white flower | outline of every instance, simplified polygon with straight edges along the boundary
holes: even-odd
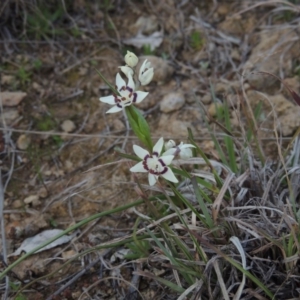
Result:
[[[138,61],[138,57],[133,53],[129,51],[127,51],[127,53],[124,58],[126,63],[129,67],[133,68],[137,65]]]
[[[184,144],[182,141],[177,147],[173,140],[169,140],[165,145],[165,149],[168,150],[164,152],[163,155],[175,155],[173,156],[180,155],[178,156],[182,159],[187,159],[193,157],[193,154],[191,149],[189,148],[195,148],[195,146],[191,144]]]
[[[158,176],[161,176],[170,181],[175,183],[179,181],[177,179],[170,168],[168,167],[171,163],[175,155],[168,155],[160,156],[164,143],[163,138],[160,138],[157,142],[153,148],[152,155],[146,150],[136,145],[133,146],[133,150],[138,157],[142,159],[142,161],[138,163],[129,170],[132,172],[148,172],[148,177],[149,185],[152,186],[155,184],[158,179]]]
[[[134,73],[133,69],[127,66],[121,66],[118,68],[120,68],[122,72],[126,75],[127,78],[129,78],[129,76],[133,77]]]
[[[136,91],[135,90],[135,84],[131,75],[129,73],[128,76],[128,82],[127,86],[125,82],[122,78],[119,73],[116,76],[116,88],[118,91],[120,95],[113,95],[102,97],[100,97],[100,101],[114,106],[105,113],[113,113],[121,111],[124,107],[129,106],[133,103],[139,103],[144,100],[144,99],[148,94],[148,92]]]
[[[139,71],[139,80],[141,84],[142,85],[146,85],[150,83],[153,78],[154,74],[154,71],[152,67],[151,68],[151,63],[147,61],[147,58],[143,63]]]

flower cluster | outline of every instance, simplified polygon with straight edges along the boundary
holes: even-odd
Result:
[[[139,103],[144,100],[148,93],[140,91],[136,91],[136,85],[134,81],[134,69],[138,63],[138,58],[134,53],[127,51],[125,58],[126,65],[119,67],[123,74],[127,77],[128,80],[127,85],[118,72],[116,78],[116,90],[118,94],[110,95],[111,96],[100,97],[99,101],[109,104],[114,106],[105,113],[115,113],[120,111],[134,103]],[[140,68],[138,77],[141,85],[146,85],[150,83],[154,75],[154,71],[152,67],[150,62],[146,59]]]
[[[132,129],[139,139],[146,145],[148,149],[152,149],[152,151],[148,151],[137,145],[133,146],[134,153],[142,160],[130,169],[131,172],[137,172],[148,173],[148,180],[150,186],[154,185],[160,176],[169,181],[174,183],[178,182],[170,166],[174,158],[178,157],[182,159],[187,159],[193,156],[192,149],[194,146],[190,144],[184,144],[182,141],[178,146],[172,139],[165,143],[162,137],[153,146],[149,127],[144,117],[133,107],[128,107],[135,103],[141,103],[149,93],[135,90],[137,85],[134,80],[135,68],[138,63],[138,57],[133,53],[128,51],[125,57],[125,61],[126,65],[119,67],[121,71],[127,78],[127,84],[118,72],[116,76],[116,81],[115,94],[100,98],[100,101],[114,106],[106,112],[113,113],[118,112],[124,109]],[[138,78],[140,85],[146,85],[150,83],[154,75],[154,71],[150,62],[146,59],[141,66],[139,71]]]

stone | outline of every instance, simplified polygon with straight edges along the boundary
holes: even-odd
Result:
[[[24,203],[26,204],[30,204],[34,207],[39,205],[42,203],[39,200],[39,196],[37,195],[31,195],[29,196],[24,199]]]
[[[282,132],[282,136],[290,136],[299,128],[300,124],[300,106],[294,105],[292,102],[285,98],[283,94],[271,95],[264,94],[249,90],[247,93],[247,97],[250,104],[253,109],[259,102],[263,102],[263,110],[268,116],[268,120],[264,121],[264,126],[272,130],[274,126],[274,123],[273,119],[275,114],[278,126],[277,125],[277,130]]]
[[[46,198],[48,196],[48,192],[46,188],[45,187],[41,187],[38,192],[38,196],[41,198]]]
[[[205,94],[201,99],[202,103],[206,104],[210,104],[212,101],[212,95],[210,94]]]
[[[27,135],[23,134],[21,135],[20,135],[17,141],[17,148],[21,150],[25,150],[29,147],[31,140]]]
[[[10,83],[11,85],[14,80],[14,76],[12,75],[6,75],[2,74],[1,77],[1,83],[2,85],[7,84],[9,85]]]
[[[167,137],[174,139],[175,138],[185,138],[189,135],[188,134],[187,128],[192,128],[192,130],[194,130],[194,126],[189,121],[185,121],[180,119],[177,113],[169,114],[162,114],[155,132],[152,134],[159,136],[164,136],[167,141]]]
[[[167,113],[178,110],[179,109],[185,104],[185,99],[181,92],[175,92],[174,93],[170,93],[164,96],[161,102],[160,103],[160,110],[165,113]]]
[[[68,133],[74,131],[76,127],[73,121],[69,120],[65,120],[61,125],[61,127],[63,131]]]
[[[19,105],[19,104],[27,95],[27,93],[23,92],[0,92],[0,101],[1,101],[3,106],[8,106],[10,107]]]
[[[22,208],[23,206],[23,202],[21,200],[17,199],[18,200],[14,200],[12,204],[12,207],[16,209]]]
[[[4,120],[7,125],[11,125],[19,116],[19,113],[17,109],[5,109],[0,115],[0,123],[2,123],[2,119],[4,119]]]
[[[280,87],[280,83],[276,77],[266,74],[262,74],[258,72],[267,72],[279,76],[280,71],[287,76],[291,75],[292,65],[292,61],[299,58],[299,51],[300,43],[299,41],[295,42],[298,38],[297,33],[288,29],[276,30],[266,29],[260,33],[259,37],[260,39],[259,43],[252,50],[250,56],[244,67],[245,70],[249,71],[249,75],[247,77],[249,84],[256,89],[270,94],[278,91]],[[284,59],[281,58],[284,53]]]
[[[300,95],[300,77],[298,76],[294,76],[296,77],[287,78],[283,80],[284,82],[288,87],[299,95]],[[282,91],[284,96],[289,97],[287,98],[292,98],[292,97],[288,89],[284,87]]]

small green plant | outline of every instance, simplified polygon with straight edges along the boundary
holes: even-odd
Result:
[[[34,69],[38,71],[41,69],[42,65],[42,61],[39,59],[35,59],[32,64],[33,64]]]
[[[56,123],[52,117],[48,115],[44,116],[41,119],[37,120],[37,121],[36,125],[38,130],[43,131],[49,131],[55,129],[56,125]]]
[[[154,50],[152,50],[151,45],[147,44],[145,45],[143,45],[143,54],[146,55],[154,55]]]
[[[195,50],[201,50],[201,48],[202,48],[204,44],[204,40],[202,36],[201,32],[197,31],[193,31],[190,36],[190,43],[191,47]]]
[[[16,77],[19,79],[21,86],[25,86],[26,84],[30,83],[31,79],[32,73],[29,71],[23,66],[22,66],[17,70]]]
[[[15,284],[17,283],[10,282],[10,286],[11,290],[15,291],[13,292],[18,292],[19,288],[20,288],[20,284]],[[24,294],[20,293],[16,296],[17,297],[13,299],[17,300],[27,300],[27,298]]]
[[[52,138],[53,141],[57,147],[60,147],[64,142],[61,137],[57,135],[53,135]]]

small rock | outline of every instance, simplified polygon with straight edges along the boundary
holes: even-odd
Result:
[[[9,125],[10,125],[19,117],[19,113],[18,110],[14,109],[4,109],[6,110],[2,112],[0,119],[4,119],[6,124]]]
[[[12,207],[16,209],[23,207],[21,206],[23,206],[23,202],[20,200],[15,200],[14,202],[13,200]]]
[[[240,61],[241,61],[241,55],[238,49],[233,49],[231,52],[231,56],[233,60]]]
[[[20,135],[17,141],[17,145],[18,149],[23,150],[25,150],[29,147],[31,139],[30,141],[30,139],[27,135],[23,134],[21,135]]]
[[[39,196],[37,195],[31,195],[29,196],[24,199],[24,203],[26,204],[30,204],[34,207],[39,205],[42,203],[39,200]]]
[[[27,95],[27,93],[23,92],[0,92],[0,101],[1,101],[3,106],[8,106],[10,107],[19,105],[19,104]]]
[[[211,117],[215,117],[217,114],[217,109],[221,108],[222,106],[223,108],[223,104],[219,102],[215,103],[211,103],[211,104],[208,109],[208,113]]]
[[[260,41],[252,50],[249,58],[244,67],[245,70],[253,71],[246,77],[251,86],[261,91],[269,93],[274,93],[274,90],[280,85],[276,77],[258,73],[261,71],[279,76],[281,72],[287,76],[291,75],[291,69],[292,61],[299,56],[299,42],[291,42],[298,38],[297,33],[288,29],[283,27],[285,29],[279,30],[269,30],[269,29],[261,31],[259,35]],[[284,59],[281,58],[284,52]]]
[[[65,260],[69,259],[73,257],[78,253],[76,252],[72,249],[73,250],[64,251],[62,254],[62,258]]]
[[[211,94],[205,94],[201,99],[202,103],[206,104],[210,104],[212,102],[212,98]]]
[[[80,67],[79,70],[79,72],[78,72],[80,76],[84,76],[87,75],[88,71],[88,68],[84,67]]]
[[[42,90],[42,86],[36,82],[33,82],[32,85],[33,89],[39,92]]]
[[[69,120],[65,120],[61,125],[61,127],[63,131],[68,133],[74,131],[76,127],[73,121]]]
[[[141,58],[140,56],[138,67],[137,65],[137,69],[138,71],[140,67],[146,58],[150,62],[152,67],[154,68],[154,76],[152,81],[155,82],[160,83],[168,81],[173,74],[175,70],[172,66],[169,65],[167,61],[159,57],[153,56],[142,56]]]
[[[174,113],[172,114],[162,114],[155,132],[154,134],[159,135],[173,137],[180,138],[187,137],[188,133],[187,128],[192,128],[193,131],[195,129],[194,128],[190,121],[184,121],[179,118],[178,113]],[[169,125],[172,124],[172,126]]]
[[[219,82],[215,85],[215,93],[217,94],[221,94],[226,93],[229,87],[229,85],[225,83]]]
[[[42,198],[46,198],[48,196],[48,192],[46,188],[44,187],[42,187],[38,192],[38,196]]]
[[[7,84],[9,85],[10,84],[14,81],[14,76],[10,75],[2,75],[1,78],[1,83],[2,85]]]
[[[73,166],[73,163],[69,160],[68,159],[64,161],[66,162],[64,163],[65,167],[67,170],[68,171],[72,170]]]
[[[165,113],[168,113],[179,109],[185,104],[185,100],[183,95],[179,92],[174,92],[176,93],[172,93],[165,95],[160,104],[160,110]]]
[[[288,78],[287,78],[283,80],[286,85],[295,92],[299,94],[300,94],[300,80],[299,76],[294,76],[296,77]],[[291,98],[291,94],[289,92],[285,87],[283,90],[283,91],[284,96],[288,96],[286,97]]]

